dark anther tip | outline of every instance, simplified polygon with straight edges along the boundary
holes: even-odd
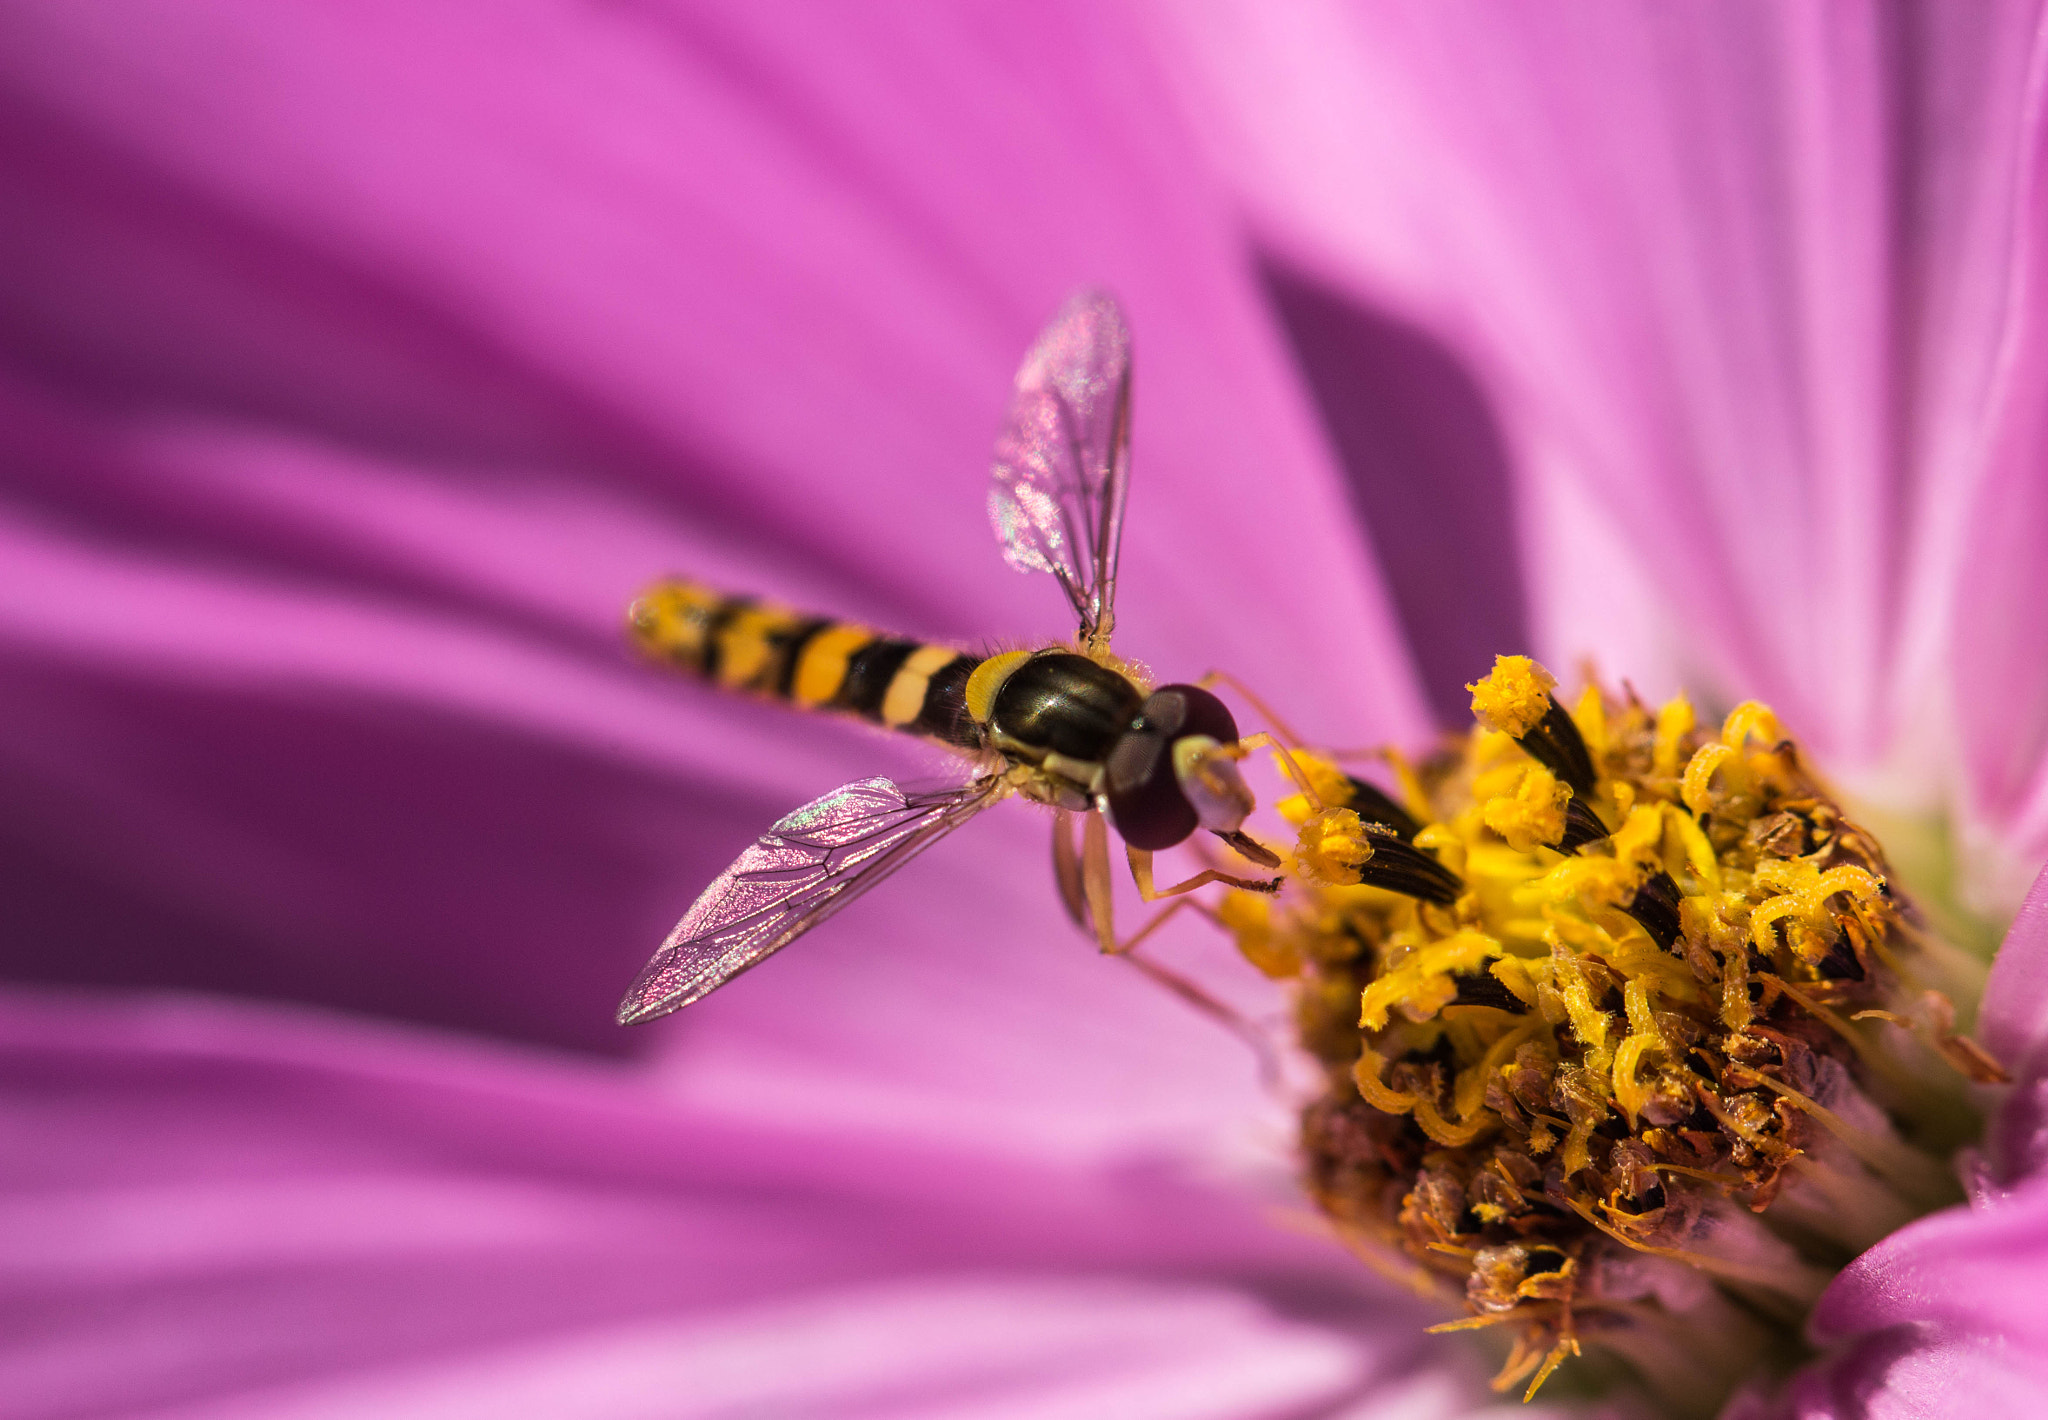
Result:
[[[1367,884],[1443,905],[1453,904],[1466,888],[1463,880],[1428,853],[1405,842],[1388,830],[1383,834],[1375,834],[1374,853],[1361,868],[1361,880]]]
[[[1677,885],[1667,872],[1658,871],[1644,881],[1624,911],[1640,925],[1662,949],[1669,951],[1680,937],[1679,907],[1680,895]]]
[[[1345,776],[1352,794],[1346,806],[1357,812],[1363,821],[1381,823],[1392,830],[1395,836],[1405,841],[1412,841],[1421,825],[1390,796],[1376,786],[1351,776]]]
[[[1609,836],[1609,832],[1592,811],[1575,796],[1567,803],[1565,829],[1562,837],[1556,845],[1558,851],[1567,854],[1576,853],[1580,848]]]
[[[1544,718],[1518,740],[1523,748],[1571,788],[1577,797],[1586,798],[1592,795],[1597,779],[1590,754],[1574,722],[1553,695]]]

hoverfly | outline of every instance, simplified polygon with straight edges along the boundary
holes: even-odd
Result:
[[[1118,551],[1129,477],[1130,364],[1128,327],[1114,299],[1083,291],[1059,312],[1025,357],[995,452],[988,508],[1006,560],[1014,569],[1051,574],[1078,619],[1072,642],[982,656],[911,640],[674,580],[658,583],[632,605],[629,628],[644,651],[721,686],[849,715],[936,741],[973,759],[977,771],[965,785],[915,792],[880,777],[847,784],[781,819],[708,887],[665,940],[619,1007],[621,1024],[642,1023],[694,1002],[794,940],[983,810],[1011,794],[1056,808],[1055,871],[1068,913],[1114,951],[1106,816],[1126,843],[1133,875],[1146,901],[1218,882],[1271,893],[1279,880],[1245,880],[1211,869],[1164,890],[1153,885],[1150,855],[1206,829],[1262,868],[1279,867],[1279,857],[1241,831],[1254,801],[1236,766],[1248,747],[1223,701],[1199,685],[1149,686],[1141,671],[1111,652]],[[1072,814],[1085,815],[1080,848],[1071,835]]]

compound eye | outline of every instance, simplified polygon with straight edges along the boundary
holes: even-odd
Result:
[[[1216,696],[1201,687],[1185,684],[1174,684],[1157,688],[1146,701],[1141,712],[1141,725],[1161,732],[1168,742],[1189,735],[1205,736],[1225,745],[1233,744],[1239,739],[1238,729],[1229,708]]]
[[[1182,790],[1176,771],[1170,736],[1146,724],[1121,736],[1109,755],[1106,767],[1106,794],[1111,822],[1128,845],[1146,851],[1157,851],[1185,841],[1199,826],[1198,816]]]

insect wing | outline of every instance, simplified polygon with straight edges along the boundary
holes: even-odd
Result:
[[[1130,341],[1124,316],[1112,296],[1088,290],[1073,296],[1038,339],[1019,370],[1014,396],[996,446],[989,503],[991,518],[1009,564],[1019,570],[1051,572],[1067,592],[1084,638],[1106,639],[1113,621],[1117,557],[1129,477]]]
[[[642,1023],[690,1004],[761,961],[831,915],[999,797],[1000,779],[987,778],[953,789],[911,794],[883,777],[845,785],[782,818],[705,890],[653,957],[619,1007],[620,1024]]]

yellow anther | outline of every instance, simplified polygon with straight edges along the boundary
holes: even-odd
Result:
[[[1560,1161],[1567,1177],[1591,1165],[1589,1141],[1608,1111],[1602,1110],[1598,1116],[1589,1113],[1587,1117],[1573,1122],[1560,1152]]]
[[[1263,974],[1274,979],[1289,979],[1300,974],[1304,964],[1300,945],[1291,934],[1277,931],[1273,923],[1272,899],[1262,894],[1233,890],[1224,897],[1217,909],[1217,917],[1232,934],[1242,955]]]
[[[1433,1101],[1425,1096],[1417,1096],[1412,1110],[1415,1120],[1433,1141],[1447,1148],[1457,1148],[1471,1143],[1488,1128],[1492,1121],[1483,1111],[1473,1119],[1457,1123],[1446,1120],[1439,1111]]]
[[[1662,1039],[1655,1023],[1650,1003],[1648,985],[1644,979],[1638,977],[1627,982],[1624,988],[1625,1009],[1631,1028],[1636,1033]]]
[[[1730,712],[1724,721],[1721,737],[1722,743],[1738,751],[1752,735],[1759,739],[1767,747],[1776,745],[1785,737],[1773,711],[1757,701],[1745,701]]]
[[[1598,684],[1587,684],[1572,709],[1571,714],[1594,761],[1598,763],[1608,748],[1608,726],[1604,700]]]
[[[1664,828],[1664,816],[1653,806],[1642,805],[1633,809],[1611,839],[1615,862],[1632,865],[1661,865],[1661,845]]]
[[[1864,904],[1882,898],[1882,882],[1862,868],[1847,864],[1822,872],[1805,860],[1768,860],[1759,864],[1754,880],[1757,886],[1775,895],[1751,911],[1750,941],[1766,957],[1775,949],[1774,930],[1780,921],[1788,924],[1787,940],[1797,955],[1811,962],[1820,960],[1832,946],[1837,930],[1825,900],[1838,893],[1844,893]]]
[[[1637,799],[1635,787],[1627,781],[1615,780],[1603,786],[1608,792],[1615,806],[1617,812],[1624,820],[1635,804]]]
[[[1489,973],[1526,1006],[1534,1008],[1539,1002],[1538,985],[1534,973],[1541,969],[1547,973],[1548,964],[1517,957],[1505,956],[1490,963]]]
[[[1718,892],[1723,884],[1720,868],[1711,845],[1695,820],[1677,806],[1669,803],[1662,805],[1666,835],[1675,838],[1686,866],[1709,892]]]
[[[1697,750],[1686,766],[1681,789],[1681,797],[1686,807],[1695,814],[1705,814],[1714,807],[1716,799],[1711,783],[1717,771],[1737,760],[1736,752],[1723,743],[1708,743]]]
[[[1365,988],[1361,997],[1361,1025],[1371,1031],[1385,1028],[1391,1010],[1398,1009],[1405,1018],[1419,1022],[1430,1018],[1456,995],[1457,986],[1451,974],[1477,972],[1488,960],[1503,955],[1504,948],[1496,938],[1474,931],[1463,931],[1420,948]]]
[[[1468,846],[1466,840],[1446,825],[1430,824],[1417,833],[1413,841],[1415,846],[1434,852],[1441,864],[1455,873],[1468,877]]]
[[[1512,1059],[1517,1048],[1535,1035],[1542,1022],[1538,1019],[1530,1018],[1503,1031],[1472,1065],[1459,1072],[1453,1088],[1453,1106],[1461,1119],[1470,1119],[1476,1116],[1483,1102],[1486,1085]]]
[[[1574,856],[1557,863],[1546,875],[1516,893],[1517,900],[1532,905],[1548,904],[1555,907],[1578,910],[1622,907],[1633,899],[1643,875],[1638,867],[1614,857]]]
[[[1405,1114],[1413,1108],[1416,1096],[1392,1089],[1385,1084],[1382,1078],[1387,1062],[1382,1056],[1366,1045],[1353,1069],[1353,1079],[1363,1099],[1374,1107],[1391,1114]]]
[[[1603,1071],[1611,1064],[1612,1054],[1608,1047],[1608,1021],[1592,1002],[1588,984],[1578,958],[1560,942],[1554,947],[1552,983],[1562,999],[1572,1026],[1585,1049],[1588,1069]]]
[[[1497,656],[1492,672],[1483,680],[1465,686],[1472,694],[1472,710],[1479,723],[1492,730],[1518,739],[1533,729],[1552,708],[1551,692],[1558,682],[1539,664],[1525,656]]]
[[[1664,1047],[1665,1042],[1654,1020],[1647,981],[1638,975],[1624,986],[1624,1001],[1631,1032],[1616,1053],[1612,1074],[1616,1102],[1633,1127],[1649,1092],[1639,1079],[1639,1068],[1644,1054]]]
[[[1633,1129],[1648,1097],[1648,1090],[1638,1079],[1638,1070],[1644,1054],[1659,1047],[1662,1043],[1656,1036],[1632,1033],[1616,1051],[1612,1072],[1615,1101]]]
[[[1501,835],[1519,853],[1531,853],[1541,846],[1555,845],[1564,837],[1567,807],[1573,792],[1541,766],[1532,764],[1521,767],[1520,783],[1513,793],[1491,797],[1482,808],[1485,825]]]
[[[1669,778],[1677,774],[1683,738],[1695,728],[1695,713],[1688,699],[1681,694],[1661,707],[1656,717],[1652,755],[1653,772],[1660,777]]]
[[[1334,886],[1357,885],[1361,880],[1361,870],[1374,854],[1373,838],[1356,812],[1347,808],[1329,808],[1313,815],[1302,825],[1298,840],[1297,859],[1304,873],[1313,881]]]

